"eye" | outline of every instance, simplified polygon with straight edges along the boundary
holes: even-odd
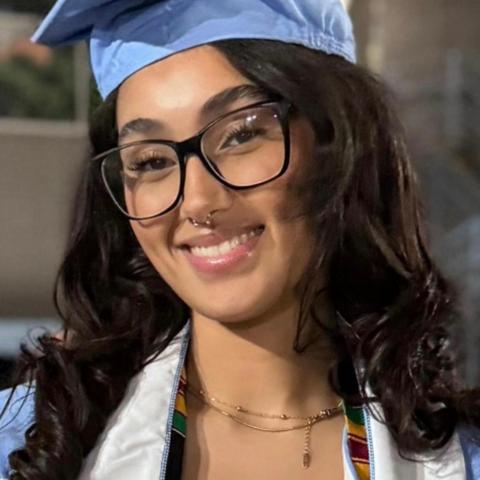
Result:
[[[177,162],[172,157],[157,151],[136,152],[130,156],[125,163],[126,169],[133,172],[148,172],[164,170],[175,166]]]
[[[242,145],[263,134],[263,129],[250,127],[246,125],[242,125],[233,128],[228,132],[226,132],[224,140],[223,140],[220,148],[236,147]]]
[[[155,158],[145,159],[141,160],[137,160],[128,165],[128,170],[133,171],[140,171],[157,170],[162,169],[168,166],[169,159],[162,157],[157,157]]]

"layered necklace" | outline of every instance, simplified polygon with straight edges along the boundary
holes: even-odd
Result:
[[[341,400],[335,407],[322,410],[316,414],[309,416],[296,416],[284,414],[276,414],[264,413],[250,410],[238,404],[234,405],[221,400],[216,397],[210,396],[205,390],[195,390],[191,385],[187,385],[187,391],[200,401],[220,414],[229,418],[237,423],[249,428],[259,431],[275,433],[304,429],[304,441],[302,459],[302,466],[306,469],[310,467],[312,454],[311,447],[311,432],[313,425],[327,419],[338,415],[343,412]],[[255,417],[260,417],[268,419],[276,419],[284,421],[293,420],[300,420],[294,426],[273,428],[256,425],[243,420],[239,415]]]

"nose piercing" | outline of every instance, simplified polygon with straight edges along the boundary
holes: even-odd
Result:
[[[202,226],[211,227],[213,226],[213,212],[210,212],[205,219],[205,220],[200,221],[189,217],[189,221],[191,222],[194,227],[198,227]]]

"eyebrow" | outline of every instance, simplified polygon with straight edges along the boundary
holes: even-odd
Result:
[[[200,118],[204,120],[226,112],[226,108],[233,103],[241,99],[247,98],[260,101],[267,99],[269,96],[265,90],[253,84],[244,84],[226,89],[216,94],[207,100],[200,110]],[[165,128],[165,123],[157,119],[149,118],[136,118],[126,123],[121,129],[118,136],[119,141],[124,139],[133,133],[148,134],[155,130]]]

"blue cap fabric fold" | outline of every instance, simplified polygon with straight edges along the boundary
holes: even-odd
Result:
[[[340,55],[349,61],[355,62],[355,44],[350,19],[340,0],[156,0],[58,0],[32,37],[32,41],[52,46],[68,44],[84,40],[89,42],[92,70],[101,94],[104,99],[128,77],[145,66],[181,51],[218,40],[229,39],[269,39],[298,44],[330,54]]]

